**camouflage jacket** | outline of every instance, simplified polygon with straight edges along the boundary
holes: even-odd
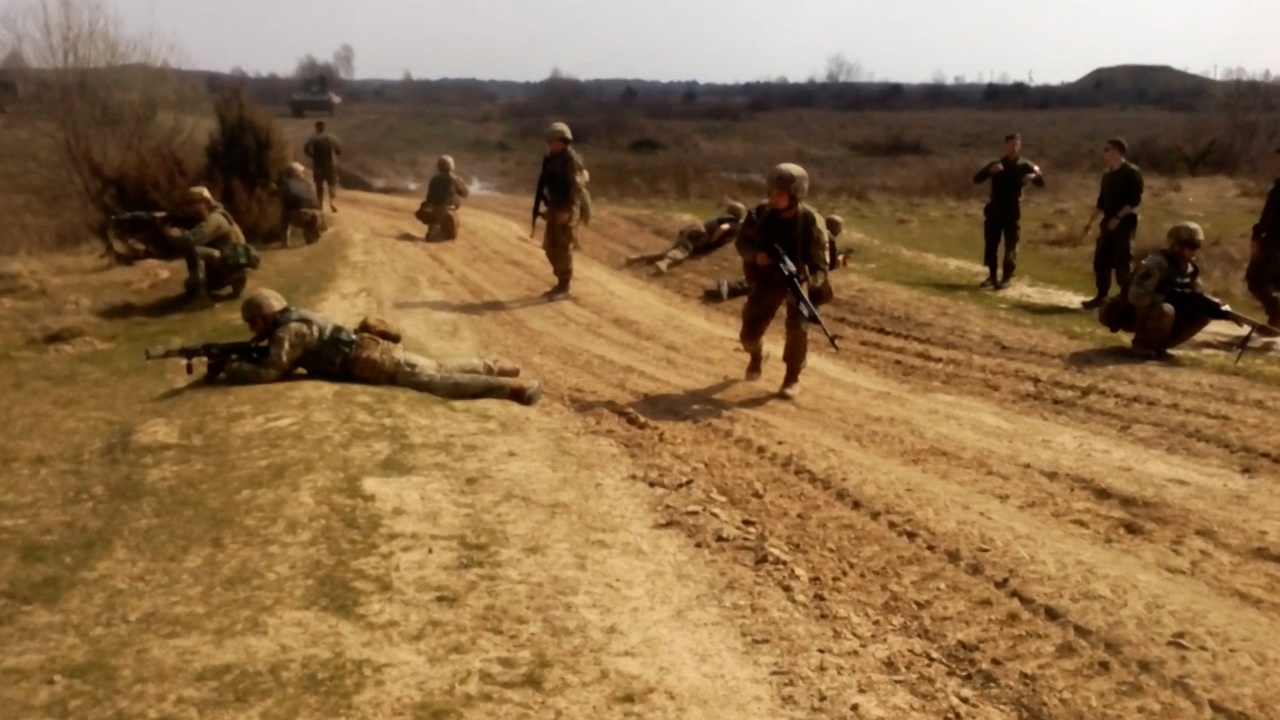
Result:
[[[181,235],[182,242],[191,247],[229,245],[245,245],[246,241],[243,233],[229,213],[221,204],[216,204],[206,218],[190,230],[184,231]]]
[[[587,178],[583,158],[574,148],[570,147],[562,153],[549,154],[544,157],[538,183],[538,187],[548,211],[557,212],[578,210],[583,202],[586,191]]]
[[[1127,294],[1128,300],[1134,305],[1141,308],[1164,302],[1168,294],[1177,292],[1192,293],[1203,293],[1203,287],[1199,280],[1199,267],[1193,262],[1186,268],[1181,268],[1172,253],[1168,251],[1157,251],[1149,254],[1139,263],[1128,288]]]
[[[268,333],[268,356],[259,363],[233,362],[223,369],[223,377],[230,383],[249,384],[276,382],[301,369],[305,370],[309,376],[332,380],[346,380],[345,362],[354,346],[355,334],[347,328],[331,323],[323,317],[303,310],[289,308],[279,313],[275,328]]]
[[[735,246],[743,260],[749,281],[753,282],[770,268],[762,268],[754,262],[758,253],[770,251],[772,245],[777,244],[793,262],[802,281],[817,279],[819,284],[828,265],[828,252],[827,235],[822,218],[816,210],[804,203],[800,203],[793,217],[786,217],[763,204],[750,212],[739,232]]]
[[[328,169],[336,166],[338,156],[342,155],[341,146],[337,138],[330,133],[315,134],[304,144],[304,154],[312,160],[314,168],[323,169]]]
[[[426,204],[433,207],[450,206],[459,206],[461,198],[469,197],[469,189],[456,174],[449,172],[439,172],[430,179],[425,200]]]

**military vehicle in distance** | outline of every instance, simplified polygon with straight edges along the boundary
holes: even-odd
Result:
[[[330,91],[328,85],[328,79],[322,76],[308,82],[301,91],[293,93],[287,101],[292,117],[302,117],[308,113],[324,113],[330,116],[335,114],[337,105],[341,104],[341,97]]]

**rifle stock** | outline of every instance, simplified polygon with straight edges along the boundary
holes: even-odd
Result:
[[[838,351],[839,347],[837,339],[826,326],[817,309],[807,295],[799,278],[797,269],[793,262],[780,246],[775,243],[769,247],[769,253],[788,284],[788,289],[797,303],[803,319],[807,322],[818,326],[825,335],[832,347]]]

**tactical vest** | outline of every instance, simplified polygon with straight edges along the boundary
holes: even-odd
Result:
[[[1162,253],[1170,270],[1158,289],[1162,294],[1177,293],[1190,293],[1195,292],[1197,280],[1200,272],[1198,266],[1193,262],[1188,272],[1179,272],[1177,256],[1171,251],[1163,250],[1158,252]]]
[[[356,336],[353,331],[308,311],[294,308],[286,308],[278,317],[278,327],[294,322],[307,322],[317,326],[320,330],[321,336],[320,341],[316,347],[304,353],[298,363],[309,375],[325,379],[346,380],[349,375],[349,359],[356,345]]]

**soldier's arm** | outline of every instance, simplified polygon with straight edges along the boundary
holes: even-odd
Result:
[[[976,184],[980,184],[989,179],[991,175],[990,170],[990,162],[981,168],[973,177],[973,182]]]
[[[1158,254],[1154,254],[1147,257],[1139,266],[1137,271],[1131,281],[1128,292],[1128,300],[1139,308],[1163,301],[1163,296],[1158,289],[1168,269],[1166,261]]]
[[[1127,199],[1126,207],[1130,213],[1141,205],[1145,188],[1145,184],[1143,176],[1139,170],[1130,165],[1128,174]]]
[[[469,189],[463,181],[458,176],[454,175],[452,178],[455,193],[460,197],[465,198],[469,196]]]
[[[231,225],[224,216],[218,213],[211,213],[199,224],[193,228],[181,233],[180,238],[182,242],[192,247],[198,247],[206,245],[230,233]]]
[[[757,255],[764,249],[759,232],[759,220],[755,210],[748,215],[735,241],[735,248],[742,259],[748,262],[755,262]]]
[[[282,379],[293,372],[303,354],[319,342],[319,328],[309,323],[295,322],[288,324],[276,331],[269,342],[267,357],[261,363],[252,363],[239,361],[228,364],[222,375],[228,383],[243,384],[254,384],[274,382]]]
[[[341,145],[339,141],[336,137],[331,135],[330,138],[330,142],[333,154],[336,157],[342,155],[342,150]]]
[[[587,178],[585,163],[581,155],[575,151],[571,153],[572,162],[570,163],[572,175],[573,196],[575,203],[580,202],[585,193]]]
[[[1045,188],[1046,184],[1040,169],[1037,165],[1028,161],[1026,164],[1028,170],[1028,174],[1032,176],[1032,184],[1039,188]]]
[[[304,143],[303,152],[306,157],[310,159],[314,159],[315,147],[315,143],[314,139],[309,139]]]

